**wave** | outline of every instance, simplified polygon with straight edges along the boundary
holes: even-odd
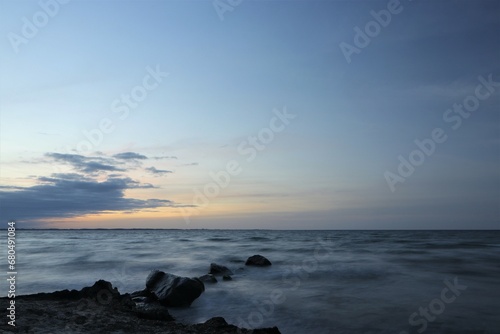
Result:
[[[472,249],[476,248],[480,249],[485,248],[489,248],[492,246],[491,245],[483,243],[475,242],[461,242],[457,243],[424,243],[419,246],[428,249]]]
[[[256,241],[273,241],[273,239],[265,237],[259,237],[255,236],[257,237],[250,237],[245,240]]]
[[[208,241],[221,242],[227,241],[231,241],[235,240],[231,238],[215,237],[211,237],[213,238],[209,238],[205,239]]]

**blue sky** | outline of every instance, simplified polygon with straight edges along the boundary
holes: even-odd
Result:
[[[0,220],[14,219],[28,227],[285,228],[364,228],[499,228],[500,219],[500,63],[500,5],[495,1],[245,1],[219,16],[212,1],[46,1],[0,1],[0,179]],[[417,147],[414,141],[432,138],[432,130],[441,128],[446,140],[435,147],[403,182],[387,181],[387,171],[398,177],[399,155],[408,160]],[[387,24],[369,37],[370,43],[350,56],[350,64],[339,46],[343,42],[355,47],[356,26],[365,32],[375,13],[397,7]],[[229,161],[239,164],[227,185],[215,184],[210,175],[226,171]],[[446,114],[448,109],[467,100],[472,112]],[[253,147],[250,138],[261,133],[266,142]],[[31,37],[26,21],[39,30]],[[129,96],[141,97],[127,105],[123,99]],[[474,96],[480,84],[483,100]],[[291,115],[284,122],[278,115]],[[269,130],[272,122],[280,131]],[[221,0],[218,6],[232,6]]]

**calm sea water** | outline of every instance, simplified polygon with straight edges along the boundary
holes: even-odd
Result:
[[[159,230],[19,230],[17,235],[18,293],[23,294],[69,289],[80,289],[102,278],[110,281],[123,293],[143,289],[149,270],[157,269],[183,276],[198,276],[207,273],[211,262],[226,265],[235,272],[233,281],[220,281],[214,285],[206,285],[206,292],[187,309],[171,309],[171,313],[178,319],[187,323],[204,321],[214,316],[223,316],[228,322],[245,327],[278,326],[282,333],[500,333],[500,231],[299,231]],[[259,253],[270,259],[273,265],[267,268],[244,268],[246,257]],[[6,238],[1,238],[0,247],[6,251]],[[1,295],[6,296],[6,284],[2,283]],[[2,267],[7,268],[5,256]]]

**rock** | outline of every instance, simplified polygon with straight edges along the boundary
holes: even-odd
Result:
[[[208,320],[202,324],[200,324],[194,325],[200,330],[204,332],[205,333],[218,333],[223,333],[228,332],[228,328],[230,333],[233,326],[228,324],[224,318],[220,317],[215,317]]]
[[[73,290],[69,290],[65,289],[65,290],[56,291],[51,293],[39,293],[25,296],[26,299],[50,300],[77,300],[81,299],[81,291]]]
[[[131,299],[129,294],[125,294],[121,295],[117,289],[112,286],[110,282],[100,280],[90,287],[85,287],[81,290],[63,290],[50,293],[41,293],[23,296],[18,296],[19,299],[23,299],[27,302],[40,303],[46,302],[53,303],[57,303],[61,302],[78,304],[82,309],[90,307],[99,308],[104,308],[114,311],[132,313],[135,311],[135,304]],[[73,321],[87,323],[82,312]],[[44,312],[48,311],[43,308],[39,308]],[[34,310],[35,315],[39,310]],[[44,316],[47,317],[46,313]]]
[[[224,281],[228,281],[232,280],[232,277],[229,275],[224,275],[223,278]]]
[[[146,288],[146,289],[140,291],[136,291],[130,294],[130,296],[132,299],[140,297],[149,298],[153,301],[157,300],[156,295]]]
[[[251,330],[251,333],[254,334],[281,334],[281,333],[277,327],[274,327],[270,328],[263,328]],[[239,329],[238,331],[240,331]]]
[[[203,324],[207,325],[214,326],[214,327],[227,326],[228,324],[224,318],[222,317],[214,317],[209,319]]]
[[[187,307],[204,292],[205,288],[203,282],[197,278],[182,277],[167,273],[157,270],[153,270],[149,275],[146,281],[146,289],[155,294],[161,305],[176,307]]]
[[[77,316],[74,320],[76,324],[81,325],[85,324],[87,321],[88,320],[87,317],[83,316]]]
[[[185,334],[281,334],[276,327],[271,328],[251,329],[239,328],[226,322],[223,318],[212,318],[201,324],[193,324],[187,325],[174,321],[165,307],[154,301],[150,303],[134,303],[130,298],[149,298],[150,291],[139,291],[132,294],[119,294],[118,290],[112,287],[110,283],[105,281],[99,281],[91,287],[80,290],[66,290],[49,293],[41,293],[16,297],[16,312],[23,316],[16,317],[15,329],[5,321],[0,323],[0,333],[121,333],[125,334],[144,333]],[[0,306],[9,303],[10,297],[0,297]],[[156,285],[161,280],[163,275],[156,274]],[[109,298],[103,297],[106,294]]]
[[[208,320],[202,324],[197,324],[193,325],[193,328],[201,333],[206,334],[269,334],[281,334],[277,327],[269,328],[251,329],[247,329],[239,328],[233,325],[227,323],[224,318],[220,317],[215,317]]]
[[[252,266],[269,266],[273,264],[268,260],[268,259],[263,256],[259,255],[254,255],[250,257],[249,257],[246,262],[245,265]]]
[[[169,313],[166,307],[161,305],[157,302],[149,302],[147,303],[137,303],[135,312],[139,318],[152,320],[171,321],[175,320]]]
[[[81,295],[81,298],[92,298],[90,299],[98,298],[102,299],[103,298],[107,298],[116,299],[120,297],[120,293],[118,292],[117,288],[113,288],[111,283],[103,280],[98,280],[100,281],[95,282],[92,287],[85,287],[80,291]]]
[[[209,273],[213,275],[232,275],[233,273],[231,270],[224,266],[213,263],[211,263],[210,266],[210,271]]]
[[[200,277],[199,278],[202,282],[207,283],[216,283],[218,282],[215,276],[211,274],[207,274]]]
[[[132,301],[137,304],[140,303],[150,303],[154,302],[149,299],[150,298],[144,297],[136,297],[132,298]]]
[[[132,300],[133,301],[137,304],[138,303],[153,303],[158,301],[158,299],[155,294],[148,290],[149,289],[144,289],[144,290],[133,292],[130,296]]]
[[[134,309],[134,304],[128,294],[121,295],[117,289],[113,287],[111,283],[103,280],[99,280],[91,287],[85,287],[81,290],[63,290],[50,293],[41,293],[24,296],[25,299],[48,300],[73,300],[88,299],[100,305],[109,305],[115,307],[123,307],[127,309]]]
[[[173,321],[175,320],[169,313],[167,308],[159,303],[159,301],[155,293],[154,293],[147,288],[140,291],[133,292],[130,296],[135,303],[135,312],[138,317],[144,319],[166,321]],[[161,279],[160,275],[152,279]]]

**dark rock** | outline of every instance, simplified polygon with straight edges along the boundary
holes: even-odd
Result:
[[[210,266],[210,271],[209,273],[213,275],[231,275],[233,274],[231,270],[224,266],[213,263],[211,263]]]
[[[131,299],[129,294],[125,294],[121,295],[116,287],[114,289],[111,283],[103,280],[99,280],[91,287],[86,287],[80,290],[80,298],[89,299],[95,301],[99,305],[106,306],[110,306],[114,308],[120,308],[132,310],[135,308],[135,303]]]
[[[138,300],[145,302],[153,302],[158,300],[158,299],[154,293],[147,289],[145,289],[143,290],[134,292],[130,295],[131,299],[135,301]]]
[[[133,297],[135,298],[131,298],[133,302],[137,304],[140,303],[148,303],[155,302],[148,299],[150,298],[146,297]]]
[[[205,322],[204,325],[210,326],[215,328],[218,327],[227,326],[228,324],[224,318],[222,317],[213,317]]]
[[[143,303],[154,303],[158,301],[158,299],[155,294],[148,290],[149,289],[143,289],[145,290],[137,291],[133,292],[130,296],[132,301],[136,303],[136,304]]]
[[[81,291],[73,290],[69,290],[65,289],[65,290],[56,291],[51,293],[40,293],[29,295],[24,296],[25,299],[49,300],[76,300],[81,299]]]
[[[176,334],[281,334],[277,328],[251,329],[239,328],[226,322],[223,318],[213,318],[201,324],[187,325],[173,321],[165,306],[160,305],[159,301],[154,301],[147,303],[134,303],[131,298],[151,298],[150,290],[120,295],[117,289],[113,288],[109,282],[100,281],[90,287],[79,290],[66,290],[49,293],[41,293],[32,295],[16,296],[16,311],[23,315],[16,319],[16,332],[5,322],[0,323],[0,333],[110,333],[153,333]],[[154,273],[154,283],[158,286],[164,279],[165,274]],[[7,304],[10,299],[6,297],[0,297],[0,304]]]
[[[169,321],[173,321],[175,320],[169,313],[166,307],[161,305],[157,302],[150,303],[136,303],[136,313],[139,318],[152,320]]]
[[[106,298],[114,299],[118,299],[120,297],[120,293],[118,292],[117,288],[113,288],[111,283],[103,280],[99,280],[91,287],[85,287],[80,291],[81,295],[81,298],[101,299],[102,300]]]
[[[135,312],[138,317],[144,319],[166,321],[174,321],[174,319],[169,313],[166,307],[160,304],[156,295],[152,292],[146,288],[146,289],[140,291],[136,291],[131,294],[131,299],[136,303]]]
[[[123,294],[112,300],[111,305],[118,308],[131,310],[135,309],[135,304],[131,299],[129,294]],[[103,301],[98,299],[97,301],[102,304],[107,305],[102,302]]]
[[[99,280],[91,287],[84,287],[81,291],[75,290],[65,290],[57,291],[50,293],[41,293],[30,295],[24,297],[28,299],[51,300],[78,300],[84,298],[92,299],[93,300],[98,300],[102,304],[106,304],[110,301],[115,300],[121,301],[121,296],[117,288],[113,288],[111,283],[103,280]]]
[[[192,278],[182,277],[167,273],[158,270],[154,270],[149,275],[146,281],[146,288],[155,294],[161,304],[165,306],[182,307],[186,307],[191,305],[191,303],[203,293],[205,289],[203,282],[197,278]]]
[[[277,327],[274,327],[270,328],[265,328],[255,329],[250,332],[253,334],[281,334],[281,333]]]
[[[202,282],[207,283],[216,283],[218,282],[215,276],[211,274],[207,274],[200,277],[199,278]]]
[[[74,319],[75,323],[76,323],[81,325],[85,323],[87,320],[88,319],[84,316],[78,316]]]
[[[207,334],[281,334],[277,327],[270,328],[252,329],[247,329],[239,328],[233,325],[227,323],[224,318],[220,317],[215,317],[206,321],[205,323],[191,326],[200,333]]]
[[[229,275],[224,275],[223,278],[224,281],[228,281],[232,280],[232,277]]]
[[[131,299],[129,294],[125,294],[121,295],[117,289],[118,288],[113,288],[111,283],[103,280],[99,280],[91,287],[85,287],[81,290],[63,290],[50,293],[41,293],[23,296],[18,297],[26,300],[51,301],[76,301],[84,299],[92,301],[95,305],[109,307],[112,309],[119,309],[127,311],[131,311],[135,309],[135,304]]]
[[[269,266],[273,264],[268,260],[268,259],[263,256],[259,255],[254,255],[250,257],[249,257],[246,262],[245,265],[254,266]]]
[[[227,323],[224,318],[220,317],[214,317],[201,324],[194,325],[200,332],[213,334],[218,333],[216,334],[237,333],[233,330],[238,328],[235,326]],[[246,331],[242,332],[245,333]]]

